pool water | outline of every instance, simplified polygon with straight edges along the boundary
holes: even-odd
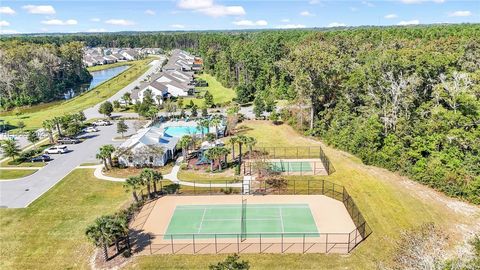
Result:
[[[192,135],[201,134],[202,132],[200,128],[189,126],[172,126],[170,127],[166,127],[165,129],[165,133],[171,136],[176,137],[181,137],[185,135]],[[207,128],[203,128],[204,135],[205,134],[209,133]]]

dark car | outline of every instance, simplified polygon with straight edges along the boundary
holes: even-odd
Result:
[[[45,162],[53,160],[47,155],[43,154],[32,158],[30,161],[33,162]]]
[[[71,138],[63,137],[65,138],[61,138],[57,140],[57,143],[60,144],[75,144],[80,143],[80,140],[76,138]]]

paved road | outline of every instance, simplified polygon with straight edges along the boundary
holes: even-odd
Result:
[[[111,139],[119,135],[116,132],[116,125],[104,127],[99,127],[100,132],[82,135],[87,137],[92,136],[83,142],[76,145],[69,145],[68,148],[74,151],[61,155],[51,155],[54,159],[42,169],[30,176],[20,179],[12,181],[0,181],[0,207],[17,208],[27,207],[32,202],[60,181],[76,167],[83,163],[90,162],[99,162],[95,157],[99,147],[105,144],[112,144],[117,145],[121,143],[113,141]],[[134,133],[133,121],[125,121],[130,127],[129,134]]]
[[[122,89],[118,91],[118,92],[108,99],[108,101],[112,102],[115,100],[119,100],[126,92],[130,92],[137,86],[149,75],[155,72],[160,68],[162,63],[166,59],[164,55],[160,55],[158,60],[155,60],[150,63],[150,67],[145,73]],[[100,108],[101,102],[93,107],[84,110],[85,115],[87,119],[98,118],[102,118],[105,116],[98,112],[99,106]],[[126,113],[131,115],[128,116],[134,117],[138,117],[137,113]],[[120,115],[124,115],[120,113],[113,113],[112,116]]]

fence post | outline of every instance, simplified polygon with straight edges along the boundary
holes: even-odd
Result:
[[[171,241],[171,248],[172,254],[175,254],[174,251],[173,236],[174,235],[170,235]]]
[[[350,253],[350,242],[351,232],[347,235],[349,235],[348,238],[347,254],[348,253]]]
[[[322,195],[326,194],[324,192],[324,186],[325,180],[322,180]]]
[[[195,254],[196,253],[195,244],[195,234],[192,234],[193,246],[193,253]]]
[[[284,234],[282,232],[281,237],[281,253],[283,253],[284,252],[283,245]],[[298,147],[297,150],[298,152]]]
[[[217,234],[215,234],[215,253],[217,254],[218,253],[217,248]]]
[[[328,254],[328,232],[326,235],[326,248],[325,253]]]
[[[236,237],[237,235],[237,253],[239,254],[240,253],[239,242],[239,236],[237,233]]]
[[[262,236],[260,232],[259,239],[260,253],[262,253],[262,246],[261,248],[262,244]]]
[[[149,242],[150,250],[150,254],[152,254],[152,244],[151,237],[148,233]]]
[[[305,253],[305,234],[304,232],[303,237],[302,252],[303,253]]]
[[[307,184],[308,182],[307,187],[307,194],[310,195],[310,180],[307,180]]]

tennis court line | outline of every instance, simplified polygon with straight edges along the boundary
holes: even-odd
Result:
[[[221,205],[217,206],[213,205],[200,205],[184,206],[178,207],[174,210],[182,210],[203,209],[212,210],[219,209],[241,209],[241,204],[238,204],[229,206],[225,205]],[[273,208],[271,209],[280,208],[309,208],[309,204],[303,204],[295,206],[293,205],[284,205],[286,206],[280,205],[280,206],[272,204],[273,205],[266,204],[265,206],[257,205],[258,206],[253,205],[249,205],[248,204],[247,209],[262,209]]]
[[[199,234],[201,230],[203,225],[205,214],[207,209],[205,207],[204,209],[201,221],[199,226],[197,234],[198,232]]]
[[[254,221],[275,221],[281,219],[279,218],[246,218],[247,221],[251,220]],[[202,221],[240,221],[243,219],[239,218],[235,218],[229,219],[218,218],[220,219],[205,219]]]

